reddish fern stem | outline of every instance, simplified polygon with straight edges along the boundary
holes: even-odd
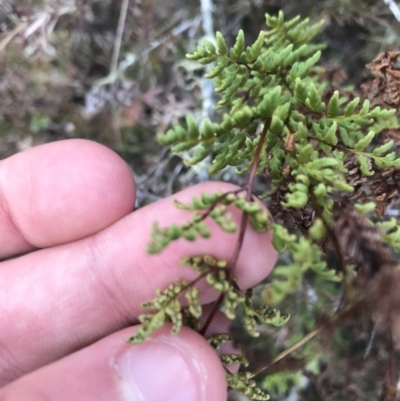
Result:
[[[263,145],[272,120],[272,118],[268,118],[264,125],[255,153],[246,187],[246,201],[251,201],[252,197],[252,190]],[[247,224],[248,216],[244,211],[242,215],[240,224],[239,233],[232,256],[228,264],[229,278],[229,282],[231,283],[234,276],[234,272],[240,253],[242,247]],[[204,336],[208,328],[220,307],[225,297],[225,292],[221,292],[200,332],[200,334]]]

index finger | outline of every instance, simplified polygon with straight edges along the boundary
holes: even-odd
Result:
[[[93,234],[107,227],[133,210],[135,199],[135,187],[132,174],[124,161],[108,148],[94,142],[78,139],[73,139],[39,146],[13,156],[0,162],[0,259],[18,255],[32,250],[67,243]]]
[[[211,219],[209,223],[212,233],[211,239],[198,238],[194,243],[181,239],[171,244],[158,255],[147,255],[146,246],[151,236],[151,224],[156,220],[162,228],[187,219],[189,213],[175,208],[170,197],[132,213],[96,235],[71,243],[45,249],[2,263],[2,274],[0,285],[0,385],[85,346],[117,330],[132,324],[142,312],[141,303],[153,298],[157,289],[164,289],[176,279],[181,278],[190,281],[198,277],[194,270],[181,265],[178,261],[183,257],[209,254],[218,259],[229,260],[234,250],[238,233],[233,234],[222,231]],[[242,249],[235,271],[240,288],[244,289],[253,286],[264,278],[271,270],[276,260],[276,253],[271,244],[271,232],[258,233],[249,227],[244,236]],[[172,198],[186,203],[201,193],[227,192],[238,188],[230,184],[213,182],[200,184],[186,189]],[[202,280],[197,284],[202,303],[212,302],[219,295]],[[232,212],[233,221],[241,221],[241,212],[233,207]]]

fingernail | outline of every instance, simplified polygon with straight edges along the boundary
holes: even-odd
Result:
[[[185,351],[185,347],[177,337],[166,336],[148,340],[141,344],[129,347],[116,361],[116,365],[120,378],[122,397],[124,401],[159,401],[163,400],[186,401],[200,401],[205,399],[201,393],[201,377],[198,364]]]

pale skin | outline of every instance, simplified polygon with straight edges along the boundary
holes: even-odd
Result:
[[[135,184],[129,168],[120,157],[102,145],[84,140],[68,140],[37,147],[13,156],[0,162],[0,256],[3,261],[0,268],[0,401],[82,400],[121,401],[191,400],[225,401],[227,392],[223,369],[215,352],[200,335],[189,329],[184,329],[174,338],[170,333],[170,327],[161,328],[147,343],[137,346],[126,345],[125,341],[135,330],[141,302],[153,298],[157,288],[164,288],[177,277],[195,278],[194,272],[178,263],[181,256],[211,254],[218,258],[230,259],[235,243],[235,234],[227,234],[212,224],[212,239],[193,242],[177,241],[160,254],[151,256],[146,253],[146,245],[149,240],[152,222],[157,221],[163,226],[186,219],[190,215],[173,207],[172,199],[187,201],[202,192],[229,191],[235,186],[225,183],[206,183],[189,188],[174,196],[133,212],[135,201]],[[269,273],[276,259],[276,254],[272,247],[270,233],[259,234],[248,228],[236,270],[241,288],[253,286]],[[216,299],[216,294],[200,283],[201,298],[204,304]],[[218,315],[213,330],[226,329],[228,323]],[[235,221],[240,222],[240,213],[234,212]]]

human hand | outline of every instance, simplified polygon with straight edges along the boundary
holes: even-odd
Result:
[[[126,344],[126,340],[135,330],[136,317],[141,313],[141,302],[154,298],[156,288],[164,288],[178,277],[193,279],[195,272],[179,265],[178,260],[183,256],[209,253],[219,258],[229,259],[235,245],[234,234],[228,234],[213,226],[212,240],[200,239],[194,242],[178,240],[157,256],[146,254],[152,222],[157,220],[161,226],[187,218],[187,212],[176,210],[170,197],[132,213],[135,197],[135,185],[130,171],[122,159],[110,150],[93,142],[82,140],[68,140],[34,148],[0,162],[0,259],[13,258],[2,262],[0,268],[0,387],[0,399],[4,401],[74,400],[143,401],[171,400],[178,401],[226,401],[226,387],[224,371],[215,352],[200,335],[185,327],[177,336],[170,335],[170,327],[162,328],[143,344],[134,346]],[[258,234],[250,228],[246,234],[236,271],[241,288],[253,286],[268,274],[276,259],[269,233]],[[205,183],[186,189],[172,198],[187,201],[200,192],[228,191],[233,186],[225,183]],[[216,295],[205,285],[200,284],[201,298],[204,304],[214,300]],[[220,317],[213,322],[217,327],[226,329],[226,322]],[[239,222],[240,214],[234,211],[234,219]]]

